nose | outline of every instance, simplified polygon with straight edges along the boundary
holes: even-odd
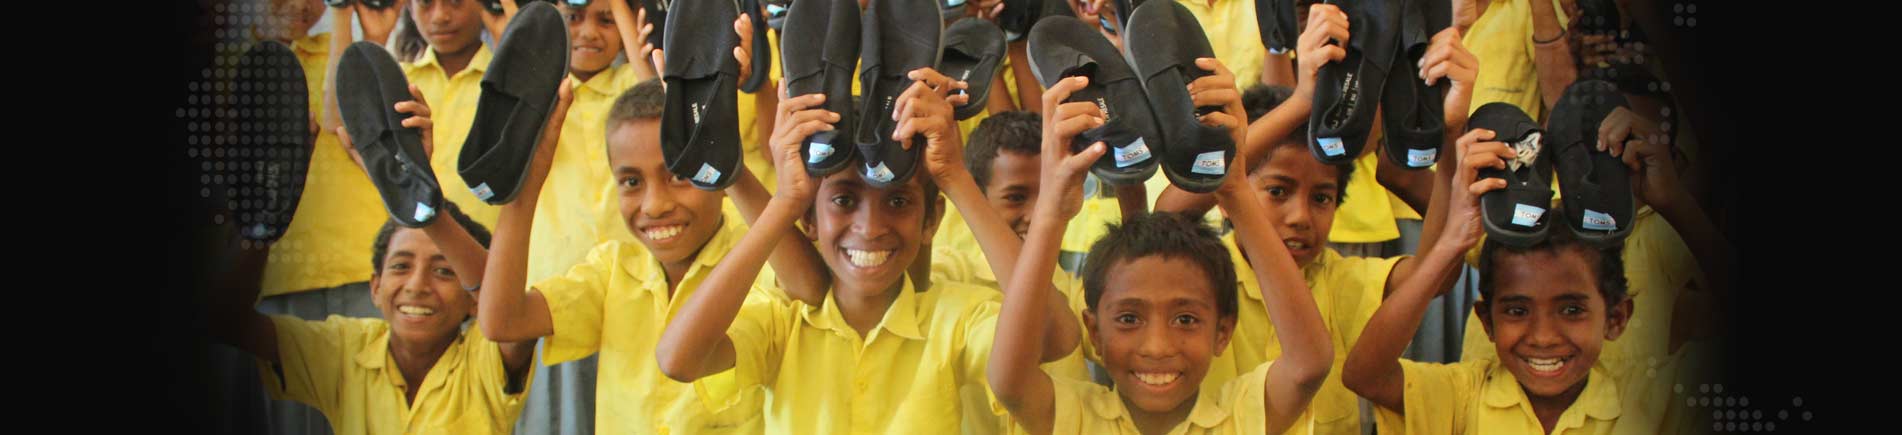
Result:
[[[672,212],[678,205],[673,192],[661,183],[648,183],[641,205],[642,214],[649,218],[658,218],[663,217]]]
[[[1137,347],[1138,355],[1146,359],[1168,359],[1177,353],[1175,344],[1168,333],[1166,325],[1162,325],[1155,322],[1147,322],[1138,335],[1141,340]]]
[[[851,230],[866,240],[876,240],[893,232],[890,226],[891,219],[887,216],[883,216],[879,207],[872,204],[863,204],[853,212]]]
[[[1552,316],[1542,315],[1534,315],[1524,340],[1530,346],[1542,348],[1556,346],[1564,342],[1561,335],[1559,325],[1560,321]]]
[[[1282,221],[1284,225],[1293,230],[1306,231],[1312,228],[1312,216],[1310,212],[1311,206],[1305,201],[1298,198],[1285,201],[1280,208]]]

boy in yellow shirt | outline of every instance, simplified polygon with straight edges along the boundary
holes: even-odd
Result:
[[[1301,269],[1304,283],[1312,292],[1334,346],[1344,350],[1354,346],[1374,309],[1399,283],[1419,270],[1418,260],[1412,256],[1378,257],[1345,256],[1327,245],[1340,204],[1345,198],[1356,165],[1327,165],[1314,158],[1305,145],[1308,134],[1304,127],[1311,106],[1314,78],[1321,65],[1345,55],[1340,47],[1326,44],[1329,39],[1348,39],[1344,14],[1335,5],[1314,4],[1297,46],[1301,80],[1292,95],[1250,125],[1236,159],[1259,165],[1247,174],[1288,252]],[[1265,361],[1276,359],[1284,352],[1274,325],[1256,303],[1242,304],[1231,351],[1214,361],[1203,388],[1215,388]],[[1437,34],[1427,57],[1430,80],[1450,80],[1445,122],[1456,131],[1465,124],[1465,96],[1470,94],[1476,60],[1461,47],[1456,31]],[[1315,433],[1356,434],[1362,432],[1358,399],[1339,381],[1337,370],[1314,398]],[[1209,195],[1192,195],[1171,186],[1157,206],[1159,210],[1200,210],[1211,205]],[[1438,235],[1445,209],[1430,207],[1421,239],[1430,244]],[[1224,242],[1237,265],[1257,262],[1232,237]],[[1238,288],[1245,301],[1262,299],[1264,290],[1243,278]],[[1220,88],[1227,71],[1220,71],[1197,85]],[[1346,355],[1337,353],[1332,363],[1338,369]],[[1439,284],[1442,291],[1454,283],[1450,280]],[[1437,172],[1450,178],[1450,168]],[[1441,166],[1451,165],[1451,159],[1443,159]],[[1443,203],[1443,194],[1431,200]]]
[[[1001,277],[1011,273],[1001,260],[1015,260],[1017,244],[1009,229],[984,200],[964,166],[951,103],[945,94],[964,86],[925,67],[910,73],[916,82],[900,96],[894,112],[903,115],[893,135],[912,147],[922,146],[926,173],[885,188],[873,187],[852,170],[817,179],[808,176],[799,155],[800,139],[827,128],[837,115],[817,107],[823,95],[803,95],[782,99],[771,146],[778,164],[779,188],[754,227],[716,268],[669,325],[655,356],[665,374],[708,393],[716,388],[705,377],[732,369],[740,389],[763,385],[771,394],[764,411],[769,433],[956,433],[965,414],[959,392],[964,386],[981,385],[995,324],[997,291],[935,281],[927,288],[916,287],[907,271],[943,212],[933,199],[940,184],[959,207]],[[747,295],[768,251],[807,241],[781,242],[779,234],[807,235],[792,224],[804,215],[825,266],[813,268],[832,283],[822,302],[786,301]],[[1075,350],[1076,324],[1054,320],[1052,327],[1032,333],[1070,346],[1048,346],[1043,361],[1053,361]],[[736,406],[711,393],[709,407]],[[1053,319],[1069,318],[1061,309],[1043,313]],[[927,143],[909,142],[915,133],[925,136]]]
[[[1617,340],[1624,332],[1635,305],[1627,295],[1621,251],[1615,246],[1593,248],[1562,226],[1550,231],[1546,239],[1524,249],[1486,240],[1480,255],[1480,300],[1474,307],[1497,355],[1450,364],[1417,363],[1399,359],[1438,283],[1459,268],[1462,257],[1482,235],[1478,195],[1507,187],[1503,179],[1478,179],[1480,168],[1504,168],[1514,152],[1485,129],[1475,129],[1458,139],[1459,163],[1453,182],[1447,232],[1424,258],[1427,272],[1410,277],[1374,315],[1363,339],[1349,355],[1343,378],[1349,388],[1376,404],[1382,432],[1437,434],[1511,433],[1658,433],[1673,429],[1675,419],[1685,418],[1670,406],[1646,406],[1648,397],[1673,382],[1656,377],[1688,357],[1676,351],[1679,343],[1712,335],[1713,331],[1674,327],[1673,354],[1659,367],[1631,361],[1601,360],[1607,342]],[[1673,213],[1699,228],[1688,236],[1701,254],[1713,254],[1706,272],[1718,277],[1728,270],[1725,241],[1710,228],[1709,222],[1679,187],[1662,146],[1639,143],[1625,162],[1633,166],[1640,195],[1667,205]],[[1727,298],[1724,283],[1708,294],[1720,300]]]
[[[659,121],[665,96],[658,80],[635,85],[619,97],[607,117],[607,155],[620,205],[619,216],[638,243],[608,239],[566,273],[530,284],[525,278],[527,248],[539,195],[526,195],[504,206],[485,280],[481,327],[490,336],[518,339],[549,337],[542,361],[551,365],[600,353],[594,429],[606,433],[749,433],[758,431],[758,409],[712,413],[700,407],[690,386],[664,378],[650,359],[664,324],[682,305],[715,263],[721,262],[741,233],[749,233],[743,223],[726,219],[721,211],[722,193],[699,190],[667,171],[659,149]],[[745,174],[728,192],[748,215],[755,214],[766,195],[761,185]],[[816,263],[810,251],[790,242],[773,255],[774,264],[795,271]],[[779,283],[792,296],[816,286],[806,281],[813,274],[778,273]],[[541,150],[533,163],[539,173],[552,164],[551,150]],[[758,403],[757,393],[748,391],[741,396]],[[525,185],[525,192],[541,192],[539,185]]]
[[[1288,350],[1278,360],[1267,362],[1215,389],[1204,386],[1211,361],[1226,349],[1236,321],[1235,265],[1221,253],[1215,233],[1192,216],[1166,212],[1130,218],[1094,246],[1084,276],[1088,307],[1083,314],[1091,345],[1116,387],[1049,376],[1034,366],[1042,337],[1014,332],[1044,328],[1041,312],[1053,305],[1035,277],[1051,272],[1063,222],[1080,210],[1080,180],[1091,164],[1104,152],[1100,143],[1071,156],[1067,140],[1091,123],[1066,106],[1047,110],[1042,159],[1048,194],[1040,197],[1026,250],[1009,285],[990,364],[989,381],[1000,403],[1009,411],[1017,431],[1037,434],[1164,433],[1307,433],[1309,401],[1326,378],[1333,352],[1322,320],[1294,262],[1244,176],[1230,176],[1215,194],[1235,221],[1244,247],[1257,256],[1255,275],[1264,280],[1266,306]],[[1227,109],[1205,117],[1202,122],[1226,126],[1239,143],[1245,123],[1239,92],[1231,88],[1197,96]],[[1082,83],[1068,78],[1044,93],[1059,102]],[[1243,160],[1236,160],[1230,174],[1245,173]]]

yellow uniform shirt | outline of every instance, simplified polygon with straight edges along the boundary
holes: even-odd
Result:
[[[566,116],[549,174],[540,194],[530,240],[527,282],[537,282],[560,274],[584,259],[588,252],[602,240],[596,233],[597,213],[604,212],[596,207],[606,196],[613,196],[613,182],[606,153],[606,117],[614,102],[622,92],[638,83],[632,67],[618,65],[598,73],[574,90],[574,99]]]
[[[1377,425],[1381,434],[1540,434],[1545,432],[1515,376],[1492,359],[1478,359],[1452,364],[1432,364],[1401,360],[1405,375],[1404,414],[1376,406]],[[1656,434],[1676,425],[1674,418],[1681,418],[1669,402],[1655,399],[1668,397],[1673,381],[1675,362],[1658,365],[1608,364],[1602,360],[1591,369],[1583,390],[1572,405],[1562,412],[1551,435],[1598,434]]]
[[[1542,119],[1544,107],[1534,60],[1533,22],[1529,0],[1476,0],[1490,2],[1483,13],[1463,35],[1463,43],[1480,62],[1469,111],[1492,102],[1505,102],[1521,108],[1534,120]],[[1561,25],[1565,23],[1564,9],[1554,7]]]
[[[1201,25],[1218,60],[1231,70],[1240,89],[1246,89],[1260,81],[1266,53],[1260,35],[1260,29],[1256,19],[1255,1],[1237,0],[1176,0],[1191,12]]]
[[[659,369],[654,351],[668,321],[739,239],[746,228],[732,220],[705,244],[670,298],[665,271],[642,246],[631,242],[608,241],[595,248],[586,259],[563,275],[535,283],[534,288],[546,297],[555,332],[547,337],[542,356],[544,363],[553,365],[600,353],[596,395],[596,429],[603,434],[644,433],[758,433],[761,398],[756,389],[740,394],[738,400],[750,406],[737,406],[725,412],[710,412],[697,401],[693,386],[668,379]],[[712,377],[710,382],[731,381],[730,372]]]
[[[480,82],[493,55],[486,44],[477,48],[477,52],[465,68],[449,77],[439,62],[433,48],[425,49],[415,61],[401,65],[410,83],[420,90],[431,111],[433,149],[430,160],[445,199],[458,205],[462,211],[486,227],[494,228],[500,209],[478,200],[457,170],[463,144],[472,128],[480,94]]]
[[[276,329],[280,364],[259,363],[261,381],[273,400],[294,400],[320,410],[336,434],[408,434],[412,433],[509,434],[521,410],[533,368],[522,379],[522,389],[512,394],[506,391],[507,377],[498,345],[484,338],[476,327],[463,330],[421,380],[405,380],[389,352],[390,325],[382,319],[350,318],[334,315],[323,321],[307,321],[288,316],[271,316]],[[412,404],[404,395],[409,382],[422,382]]]
[[[1601,360],[1614,361],[1629,357],[1638,357],[1645,362],[1669,354],[1670,324],[1679,292],[1694,281],[1700,279],[1696,262],[1685,243],[1662,216],[1645,207],[1640,209],[1634,221],[1631,234],[1626,238],[1623,250],[1628,297],[1633,298],[1633,314],[1620,338],[1605,343],[1600,356]],[[1469,311],[1461,359],[1479,359],[1496,357],[1496,346],[1485,333],[1476,314]],[[1566,231],[1561,227],[1552,230]]]
[[[315,140],[299,205],[283,237],[274,244],[263,276],[262,297],[327,288],[368,280],[374,272],[368,259],[371,255],[370,243],[387,216],[380,197],[367,176],[340,146],[335,132],[320,128]],[[321,120],[325,109],[323,91],[330,40],[328,32],[292,41],[291,47],[304,70],[310,110],[314,120]]]
[[[1312,263],[1301,268],[1304,278],[1311,291],[1335,352],[1331,371],[1310,405],[1317,434],[1360,434],[1360,422],[1357,396],[1345,388],[1340,378],[1346,358],[1381,302],[1389,274],[1401,258],[1344,257],[1329,247]],[[1266,311],[1259,283],[1231,234],[1223,239],[1236,268],[1239,294],[1237,323],[1228,350],[1212,361],[1210,370],[1201,387],[1205,390],[1216,389],[1230,380],[1245,374],[1245,370],[1279,358],[1282,350]]]
[[[1170,431],[1170,435],[1220,434],[1262,434],[1266,432],[1265,405],[1265,384],[1270,363],[1266,363],[1216,388],[1202,387],[1187,419]],[[1108,387],[1088,382],[1053,377],[1054,389],[1053,435],[1139,434],[1120,395]],[[1308,412],[1285,433],[1307,434],[1312,421]],[[1012,425],[1013,433],[1028,433],[1020,426]]]
[[[951,283],[937,283],[928,291],[916,292],[909,277],[878,326],[864,338],[848,325],[832,296],[820,307],[768,298],[750,298],[727,333],[734,345],[738,387],[764,386],[771,392],[764,411],[768,434],[958,433],[963,415],[959,390],[968,385],[987,386],[985,372],[992,347],[998,308],[993,291]],[[733,406],[726,400],[712,400],[709,406]],[[695,384],[706,392],[704,381]]]
[[[1335,214],[1327,240],[1337,243],[1366,243],[1383,242],[1399,238],[1400,234],[1396,225],[1395,204],[1401,202],[1383,186],[1379,184],[1376,173],[1381,157],[1374,152],[1370,151],[1354,160],[1355,171],[1349,176],[1348,185],[1344,187],[1345,197]],[[1368,140],[1367,147],[1379,146],[1381,138],[1375,135]],[[1406,208],[1403,202],[1397,207]]]

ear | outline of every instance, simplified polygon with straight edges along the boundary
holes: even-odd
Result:
[[[1217,324],[1215,349],[1214,356],[1220,356],[1228,348],[1236,323],[1236,317],[1232,315],[1221,316]]]
[[[1489,341],[1493,341],[1493,323],[1491,320],[1490,306],[1489,301],[1482,300],[1474,302],[1473,309],[1483,330],[1486,334]]]
[[[1096,315],[1093,309],[1086,308],[1082,312],[1082,316],[1087,337],[1099,361],[1102,359],[1103,346],[1097,324]]]
[[[1631,314],[1635,308],[1635,303],[1631,297],[1626,297],[1619,303],[1610,307],[1608,314],[1608,322],[1605,335],[1605,339],[1609,341],[1613,341],[1620,337],[1624,331],[1630,319]]]
[[[383,308],[382,298],[380,298],[380,274],[373,274],[373,275],[368,284],[371,295],[371,300],[374,306],[379,309]]]

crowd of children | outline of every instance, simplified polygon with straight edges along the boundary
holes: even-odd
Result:
[[[1217,189],[1182,188],[1160,173],[1144,182],[1112,184],[1090,173],[1111,146],[1071,141],[1107,121],[1101,104],[1071,98],[1091,82],[1083,75],[1038,83],[1024,39],[1014,34],[986,101],[970,101],[971,84],[928,67],[906,72],[911,84],[895,101],[893,138],[918,153],[919,174],[897,183],[869,183],[858,171],[812,174],[800,150],[806,137],[840,127],[823,94],[787,95],[779,68],[779,29],[760,47],[749,42],[758,24],[743,14],[732,21],[742,79],[764,74],[766,86],[737,98],[744,165],[732,186],[709,191],[672,172],[661,142],[667,100],[662,52],[647,0],[558,1],[569,32],[568,72],[515,199],[496,206],[464,189],[455,162],[472,127],[494,44],[520,9],[516,0],[345,1],[270,1],[288,27],[256,36],[289,45],[305,71],[314,145],[299,207],[280,239],[232,252],[213,337],[254,359],[257,370],[241,374],[272,399],[268,430],[348,433],[788,433],[1412,433],[1691,433],[1709,429],[1667,391],[1725,331],[1710,326],[1730,297],[1731,249],[1700,206],[1703,172],[1674,96],[1632,82],[1663,73],[1612,0],[1313,1],[1175,0],[1203,24],[1214,57],[1198,59],[1188,88],[1202,125],[1225,133],[1236,145]],[[1431,168],[1402,167],[1376,122],[1361,155],[1331,164],[1310,147],[1324,67],[1360,57],[1357,29],[1373,27],[1351,8],[1415,3],[1450,8],[1451,26],[1425,35],[1415,65],[1388,70],[1437,89],[1444,133]],[[410,84],[402,126],[419,129],[444,197],[441,217],[415,228],[389,218],[337,107],[337,61],[357,38],[387,47]],[[1474,112],[1483,106],[1511,108],[1553,138],[1560,122],[1585,123],[1595,141],[1581,145],[1621,165],[1636,210],[1610,242],[1567,226],[1564,191],[1553,194],[1540,238],[1501,238],[1487,219],[1510,183],[1496,174],[1555,159],[1563,143],[1529,147]],[[973,0],[947,3],[943,18],[1009,21],[1013,8],[1039,8],[1046,19],[1080,19],[1121,49],[1130,8],[1168,0]],[[1478,299],[1444,316],[1466,319],[1456,359],[1414,361],[1404,357],[1432,306],[1472,290]],[[1587,120],[1556,119],[1576,86],[1610,82],[1623,105]],[[1256,12],[1273,4],[1298,16],[1286,50],[1270,48]],[[774,15],[796,1],[741,1]],[[985,108],[968,121],[953,115],[967,103]],[[326,425],[299,422],[307,405]],[[1418,246],[1395,243],[1409,227]],[[329,32],[310,31],[328,13]],[[762,49],[772,65],[750,65]]]

